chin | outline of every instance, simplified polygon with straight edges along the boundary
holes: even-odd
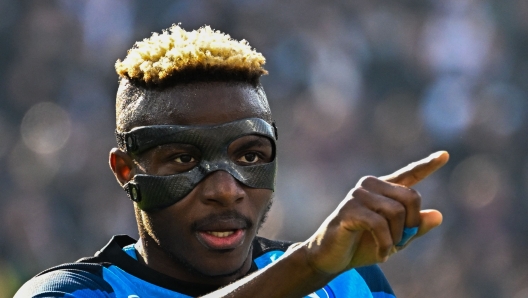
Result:
[[[248,262],[251,264],[252,238],[246,241],[240,246],[234,249],[226,250],[218,250],[214,251],[204,248],[206,247],[191,250],[189,255],[185,256],[174,252],[179,250],[166,251],[176,263],[178,263],[191,273],[202,277],[213,278],[223,278],[238,277],[245,274],[244,269],[249,271],[250,265],[246,267]]]

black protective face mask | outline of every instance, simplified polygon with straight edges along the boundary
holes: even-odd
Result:
[[[128,195],[142,210],[151,211],[165,208],[179,201],[192,191],[196,185],[210,173],[221,170],[227,172],[244,185],[254,188],[262,188],[274,190],[277,165],[275,155],[276,127],[259,118],[249,118],[220,125],[207,126],[158,125],[138,127],[124,133],[115,133],[119,142],[124,144],[129,154],[137,155],[157,146],[174,143],[187,144],[193,145],[200,150],[201,158],[199,162],[195,167],[188,171],[167,176],[157,176],[142,174],[135,175],[132,180],[123,186]],[[229,158],[228,149],[231,143],[240,138],[249,135],[263,136],[269,139],[273,148],[273,161],[264,164],[250,165],[239,165]]]

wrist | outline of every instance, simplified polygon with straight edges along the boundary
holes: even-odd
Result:
[[[313,288],[309,290],[314,291],[323,287],[333,279],[339,275],[339,273],[329,273],[322,270],[315,265],[310,255],[310,250],[308,246],[308,242],[304,242],[296,244],[293,248],[291,253],[296,267],[300,271],[302,272],[301,276],[303,276],[302,280],[307,281],[305,282]]]

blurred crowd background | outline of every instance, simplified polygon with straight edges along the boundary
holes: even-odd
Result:
[[[365,0],[343,1],[221,0],[154,1],[126,0],[0,0],[0,287],[0,297],[10,297],[23,282],[48,267],[94,254],[115,234],[137,235],[132,205],[106,165],[109,149],[114,146],[114,99],[118,83],[113,64],[124,57],[134,42],[179,22],[188,30],[208,24],[238,39],[246,39],[266,56],[269,75],[262,79],[279,128],[279,175],[274,208],[261,234],[272,238],[299,241],[307,239],[362,175],[385,175],[436,150],[449,150],[451,157],[450,163],[416,187],[422,193],[424,208],[437,208],[444,213],[444,224],[382,265],[398,297],[528,297],[528,141],[528,58],[528,2],[524,0]]]

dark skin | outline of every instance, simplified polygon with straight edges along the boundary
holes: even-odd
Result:
[[[446,163],[449,156],[446,152],[438,152],[388,176],[378,178],[370,176],[364,177],[322,224],[311,238],[292,247],[281,260],[243,279],[251,265],[250,243],[256,233],[258,222],[263,216],[272,194],[270,190],[254,189],[242,185],[226,172],[215,172],[207,177],[183,200],[159,212],[149,213],[136,209],[136,213],[141,237],[139,251],[144,262],[154,269],[173,277],[188,281],[218,285],[226,285],[234,281],[239,280],[209,296],[214,297],[298,297],[306,295],[320,288],[343,271],[353,268],[383,262],[403,247],[394,246],[400,241],[404,227],[419,227],[418,233],[413,239],[422,236],[441,223],[443,215],[435,210],[421,210],[421,196],[410,188]],[[266,117],[269,113],[264,97],[248,85],[231,85],[224,83],[197,83],[192,90],[174,88],[161,95],[171,100],[170,108],[156,117],[156,123],[141,124],[219,124],[250,117]],[[222,253],[212,251],[198,241],[191,227],[194,222],[223,211],[236,211],[249,218],[253,226],[247,229],[243,244],[230,252]],[[157,157],[156,149],[139,158],[134,159],[115,147],[110,154],[110,165],[120,183],[124,184],[137,173],[147,173],[155,175],[171,174],[182,166],[169,163]],[[232,159],[245,162],[253,159],[243,154],[233,154]],[[170,255],[177,255],[191,265],[191,270]],[[193,160],[185,156],[183,162]]]
[[[224,285],[238,279],[247,273],[251,266],[251,241],[255,237],[259,224],[272,197],[272,190],[251,188],[242,184],[225,171],[218,171],[209,175],[203,180],[181,201],[160,211],[148,213],[136,208],[136,215],[141,236],[138,247],[143,262],[152,268],[167,275],[190,282]],[[250,85],[215,83],[198,83],[194,86],[176,87],[168,89],[158,95],[171,104],[155,117],[156,123],[143,123],[140,125],[167,124],[194,125],[214,125],[252,117],[264,117],[269,112],[262,96]],[[123,185],[137,173],[146,173],[152,175],[169,175],[191,169],[199,159],[199,152],[190,145],[172,144],[153,149],[139,156],[130,156],[116,148],[112,149],[110,156],[110,165],[118,181]],[[227,212],[235,212],[250,220],[250,227],[246,228],[243,244],[229,251],[221,251],[210,249],[201,243],[197,237],[193,225],[212,216],[224,214]],[[270,161],[272,157],[271,144],[267,139],[254,136],[247,136],[233,142],[228,149],[229,157],[241,164],[252,164]],[[231,228],[239,228],[240,223],[234,220],[224,219],[209,224],[209,229],[222,231]]]
[[[423,159],[413,163],[389,175],[377,178],[370,176],[362,178],[336,209],[322,224],[315,234],[305,241],[296,245],[286,252],[284,256],[274,264],[204,297],[212,298],[221,297],[303,297],[322,287],[345,270],[386,261],[390,256],[409,245],[414,240],[424,235],[442,223],[442,214],[436,210],[420,210],[421,197],[417,192],[410,188],[444,165],[449,160],[449,154],[444,151],[439,151]],[[400,231],[412,224],[417,224],[418,232],[404,247],[395,247],[401,238]]]

